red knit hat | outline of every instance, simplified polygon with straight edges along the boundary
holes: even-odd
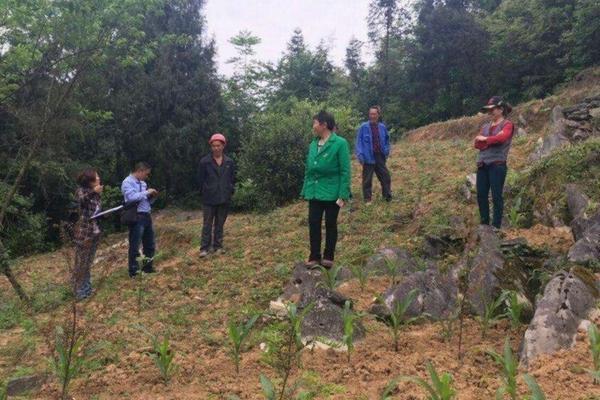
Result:
[[[224,145],[228,144],[224,135],[220,133],[216,133],[212,135],[209,141],[209,144],[212,144],[213,141],[221,141]]]

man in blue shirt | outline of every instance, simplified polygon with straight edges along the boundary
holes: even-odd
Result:
[[[152,261],[155,253],[155,240],[151,216],[151,205],[158,194],[157,190],[148,187],[145,181],[150,174],[151,170],[150,166],[144,162],[138,162],[129,176],[123,180],[121,188],[125,204],[137,203],[137,221],[129,225],[129,243],[128,264],[129,276],[133,277],[138,273],[139,267],[138,262],[140,242],[142,243],[143,253],[146,259],[141,270],[146,273],[151,273],[155,272]]]
[[[390,151],[390,138],[386,126],[380,120],[381,115],[379,106],[374,106],[369,109],[369,121],[363,123],[358,130],[356,140],[355,151],[357,159],[363,167],[362,178],[363,197],[367,205],[371,204],[372,196],[372,183],[373,173],[375,173],[381,185],[383,198],[388,202],[392,200],[391,183],[391,179],[389,171],[386,165],[386,161]]]

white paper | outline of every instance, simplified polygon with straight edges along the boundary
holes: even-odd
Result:
[[[108,210],[97,213],[92,216],[91,219],[95,219],[104,215],[105,215],[121,210],[125,206],[121,205],[119,206],[115,207]]]

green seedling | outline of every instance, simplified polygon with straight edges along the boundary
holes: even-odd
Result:
[[[518,362],[513,353],[508,338],[507,338],[504,345],[503,355],[501,355],[493,351],[486,351],[502,369],[502,379],[503,385],[496,391],[496,399],[503,399],[506,393],[510,396],[511,400],[517,400],[517,382]]]
[[[388,382],[388,383],[382,392],[379,398],[379,400],[392,400],[393,397],[392,397],[397,388],[399,381],[399,379],[394,379]]]
[[[512,329],[518,329],[522,324],[522,314],[524,306],[519,300],[517,292],[513,291],[505,291],[504,296],[506,300],[506,307],[507,311],[506,314],[510,320]]]
[[[262,391],[264,396],[266,400],[276,400],[277,398],[277,394],[274,386],[271,380],[265,375],[261,373],[260,376],[260,382]]]
[[[417,289],[412,289],[403,299],[399,299],[391,311],[388,323],[394,344],[394,348],[397,353],[399,350],[399,334],[403,326],[409,325],[419,318],[406,318],[406,312],[419,293]]]
[[[521,197],[517,197],[513,205],[509,210],[507,214],[507,218],[509,222],[510,226],[514,227],[516,228],[520,226],[525,217],[521,210],[522,201]]]
[[[390,259],[386,257],[387,258],[384,258],[387,272],[390,277],[392,286],[396,284],[400,269],[400,265],[398,261],[396,260]]]
[[[496,323],[504,314],[498,314],[498,311],[502,305],[504,301],[504,297],[502,294],[495,299],[489,302],[484,302],[484,310],[483,314],[477,318],[479,323],[481,327],[481,337],[485,338],[489,329],[489,327]],[[483,296],[481,297],[484,299],[487,297]]]
[[[590,344],[590,349],[592,356],[593,365],[593,369],[587,371],[592,375],[595,384],[600,384],[600,333],[596,324],[592,323],[588,328],[588,336]]]
[[[370,275],[368,270],[358,265],[352,265],[350,268],[353,277],[357,279],[359,283],[361,290],[363,290],[364,291]]]
[[[170,343],[167,337],[164,337],[162,341],[160,341],[155,337],[152,344],[153,350],[151,355],[160,373],[161,377],[165,383],[168,383],[171,378],[176,371],[178,367],[174,362],[174,351],[170,348]]]
[[[335,265],[333,268],[329,269],[319,266],[323,279],[323,283],[328,289],[333,290],[339,285],[338,279],[338,275],[341,269],[341,265]]]
[[[342,312],[343,326],[344,333],[342,341],[346,345],[347,349],[347,358],[349,364],[351,355],[354,349],[354,333],[357,321],[364,316],[363,315],[352,311],[350,305],[350,301],[346,301]]]
[[[67,333],[60,325],[55,331],[54,355],[53,360],[53,369],[61,384],[61,394],[60,399],[65,400],[69,398],[69,387],[72,380],[80,371],[84,361],[82,355],[83,338],[74,328]]]
[[[523,377],[530,391],[530,396],[525,398],[524,400],[546,400],[546,396],[538,384],[536,380],[531,376],[526,373]]]
[[[455,398],[456,392],[452,386],[453,382],[453,378],[451,374],[447,373],[444,373],[440,376],[429,361],[427,364],[427,370],[430,377],[430,382],[418,377],[401,377],[401,379],[411,381],[420,386],[428,392],[427,400],[451,400]]]
[[[244,341],[247,337],[250,331],[260,316],[260,314],[255,314],[245,323],[235,324],[234,322],[230,322],[228,327],[230,342],[231,340],[231,355],[233,360],[235,364],[236,371],[239,375],[239,365],[240,363],[242,346]]]

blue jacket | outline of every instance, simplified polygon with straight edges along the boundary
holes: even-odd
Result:
[[[375,164],[375,159],[373,149],[372,134],[368,120],[361,125],[357,132],[355,147],[355,153],[357,158],[361,163],[370,164]],[[389,134],[386,127],[383,123],[379,123],[379,128],[380,142],[383,154],[386,159],[389,156],[390,146]]]

